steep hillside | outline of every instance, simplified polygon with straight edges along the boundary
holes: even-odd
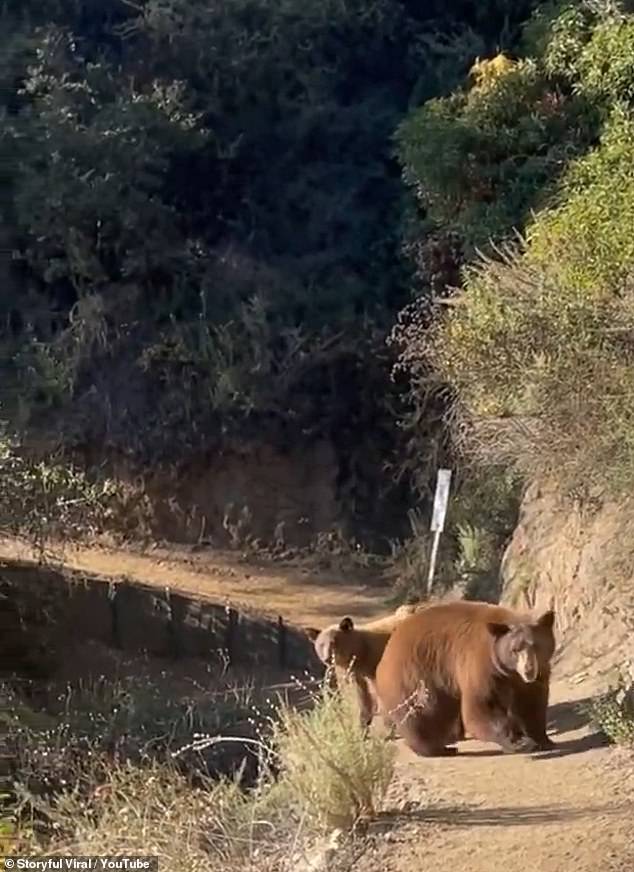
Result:
[[[633,622],[634,608],[634,504],[598,499],[582,507],[562,499],[555,486],[535,483],[527,490],[522,504],[519,521],[502,563],[503,599],[511,603],[536,608],[554,606],[564,645],[560,674],[578,673],[582,677],[598,680],[634,652]]]

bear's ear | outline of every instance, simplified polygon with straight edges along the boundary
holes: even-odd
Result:
[[[551,609],[544,612],[536,622],[537,626],[548,629],[550,629],[553,627],[555,618],[554,610]]]
[[[321,631],[315,628],[311,627],[305,627],[304,632],[311,641],[315,641],[319,635]]]
[[[508,633],[511,629],[509,625],[504,623],[492,622],[487,622],[487,628],[490,634],[495,638],[500,638]]]
[[[339,625],[339,629],[344,632],[348,632],[354,629],[354,623],[352,618],[346,615],[341,621]]]

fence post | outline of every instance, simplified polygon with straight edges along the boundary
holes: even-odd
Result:
[[[118,618],[117,595],[117,584],[110,580],[108,587],[108,598],[110,603],[111,615],[111,635],[113,647],[118,648],[122,648],[121,636]]]
[[[163,592],[168,609],[169,616],[168,629],[168,653],[172,659],[177,660],[182,655],[179,633],[178,617],[175,613],[175,607],[174,602],[171,597],[170,589],[169,585],[166,585]]]
[[[280,668],[284,669],[287,664],[287,637],[285,624],[281,614],[278,618],[278,651]]]
[[[227,607],[226,609],[228,618],[225,637],[225,648],[228,660],[230,666],[233,665],[233,657],[235,641],[237,618],[237,613],[233,608]]]

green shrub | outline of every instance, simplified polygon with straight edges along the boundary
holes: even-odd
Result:
[[[482,461],[508,463],[523,475],[553,475],[568,489],[596,483],[618,491],[629,488],[634,480],[634,352],[629,339],[634,329],[634,303],[629,279],[634,261],[634,177],[633,120],[622,110],[614,114],[597,149],[573,165],[562,184],[560,204],[539,214],[527,232],[527,245],[498,251],[496,260],[483,258],[465,271],[465,289],[456,306],[428,332],[411,337],[418,350],[457,391],[464,427],[456,432]]]
[[[475,517],[478,524],[500,543],[507,539],[515,528],[522,492],[521,481],[508,468],[487,466],[481,469],[463,466],[455,477],[452,498],[449,504],[447,518],[447,527],[458,529],[462,525],[468,525]]]
[[[593,701],[590,707],[590,712],[593,718],[607,736],[615,743],[634,749],[634,662],[624,669],[615,687]]]
[[[567,488],[591,483],[607,484],[617,490],[628,487],[634,473],[633,435],[634,407],[633,359],[625,338],[633,326],[627,294],[598,301],[580,296],[574,287],[560,285],[557,266],[538,267],[518,253],[501,262],[490,262],[478,272],[472,271],[465,303],[433,334],[426,349],[440,371],[458,388],[467,423],[460,433],[468,450],[489,463],[507,462],[522,475],[553,475]]]
[[[200,0],[154,0],[138,5],[105,0],[93,16],[86,5],[26,0],[0,10],[3,44],[0,50],[1,116],[0,150],[9,194],[2,206],[7,232],[1,243],[21,261],[15,289],[0,288],[0,318],[13,329],[3,332],[0,353],[22,422],[37,428],[54,420],[66,439],[98,444],[107,432],[108,444],[154,464],[158,444],[165,452],[178,443],[180,454],[204,433],[205,448],[224,437],[233,420],[243,432],[245,418],[258,416],[283,442],[289,425],[301,430],[328,429],[323,392],[330,387],[350,415],[350,396],[380,397],[384,389],[368,385],[372,351],[360,360],[366,379],[362,391],[348,393],[346,375],[323,375],[336,344],[345,359],[350,345],[336,340],[363,313],[375,328],[385,323],[406,286],[398,251],[398,179],[391,170],[389,139],[420,73],[419,25],[396,0],[330,0],[313,7],[294,0],[232,0],[219,6]]]
[[[341,691],[331,688],[325,679],[312,708],[305,712],[299,712],[287,706],[281,708],[273,733],[273,745],[281,763],[280,787],[300,819],[305,819],[314,827],[325,830],[335,827],[347,829],[377,813],[392,778],[396,747],[379,735],[366,732],[359,722],[357,697],[352,687],[347,686]]]
[[[539,58],[541,66],[548,76],[588,99],[593,105],[609,110],[615,103],[630,100],[633,94],[634,57],[632,51],[634,47],[634,26],[631,15],[624,8],[627,4],[612,0],[587,0],[583,3],[556,0],[539,5],[523,29],[523,48],[529,55]]]
[[[462,291],[431,311],[424,297],[407,327],[399,326],[403,360],[422,399],[428,395],[431,383],[451,396],[449,420],[456,445],[488,466],[507,465],[522,477],[554,477],[566,491],[598,485],[616,494],[629,490],[634,482],[634,298],[631,290],[634,261],[634,16],[623,3],[544,3],[524,29],[524,49],[532,55],[511,64],[501,56],[474,67],[474,85],[414,112],[398,131],[405,176],[429,211],[423,233],[431,220],[451,224],[471,245],[471,260],[462,273]],[[473,246],[494,237],[485,254],[473,257]],[[511,244],[503,239],[512,231],[523,233]]]
[[[23,536],[42,553],[50,542],[58,545],[100,530],[108,517],[112,502],[119,490],[112,480],[91,481],[85,473],[71,464],[62,462],[53,457],[34,459],[23,452],[17,440],[0,431],[0,534]]]
[[[501,553],[500,545],[492,531],[481,525],[465,522],[457,526],[458,555],[455,561],[456,577],[464,586],[465,598],[497,602],[499,598],[499,582],[498,578]]]
[[[474,72],[478,80],[471,86],[448,97],[430,101],[409,115],[397,131],[398,154],[404,169],[404,177],[433,223],[458,232],[467,245],[467,253],[473,253],[473,248],[488,246],[491,240],[508,234],[527,220],[530,212],[541,204],[566,163],[575,152],[582,151],[595,135],[597,120],[595,111],[582,94],[564,93],[538,59],[526,58],[514,63],[496,63],[497,58],[490,61],[491,73],[484,76],[481,63]]]
[[[553,301],[553,306],[591,306],[593,297],[600,303],[604,295],[619,295],[630,275],[634,258],[634,118],[628,110],[616,108],[612,113],[602,133],[600,145],[586,156],[571,164],[561,183],[557,206],[543,211],[526,230],[530,246],[529,259],[539,264],[545,265],[564,287]],[[579,308],[570,311],[570,318],[580,317]],[[571,300],[561,299],[562,290]]]
[[[541,58],[545,72],[556,79],[568,83],[573,82],[577,76],[579,58],[591,36],[591,26],[592,16],[589,9],[581,4],[557,1],[540,4],[524,27],[523,32],[522,47],[528,55]]]
[[[634,22],[630,16],[619,20],[609,19],[599,22],[594,29],[591,39],[586,43],[579,55],[576,66],[579,78],[577,90],[593,101],[607,106],[620,102],[630,102],[634,96]]]

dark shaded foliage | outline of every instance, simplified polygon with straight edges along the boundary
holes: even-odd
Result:
[[[4,96],[0,160],[5,191],[3,246],[15,253],[0,292],[5,415],[19,426],[54,431],[67,446],[96,442],[134,455],[141,464],[254,432],[278,440],[328,435],[339,446],[344,470],[374,468],[378,477],[370,487],[370,503],[384,463],[394,467],[405,447],[395,421],[404,400],[402,386],[389,379],[393,358],[384,343],[386,329],[408,298],[412,266],[402,254],[404,195],[391,135],[411,105],[446,92],[464,75],[477,54],[512,45],[532,2],[421,4],[385,0],[329,0],[316,5],[289,0],[230,0],[218,5],[196,0],[147,0],[138,4],[111,0],[40,0],[4,4],[0,48],[0,82]]]

